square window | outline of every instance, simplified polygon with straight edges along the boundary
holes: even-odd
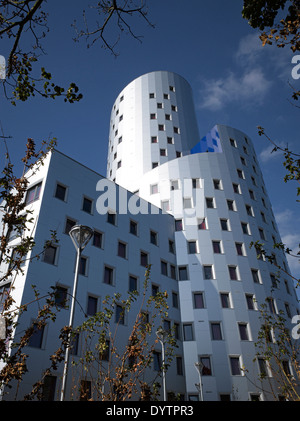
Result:
[[[172,180],[171,183],[171,190],[178,190],[179,188],[179,181],[177,180]]]
[[[113,225],[116,225],[116,214],[111,212],[108,212],[107,215],[107,222]]]
[[[213,252],[216,254],[221,254],[222,250],[221,252],[221,242],[219,241],[212,241],[213,248]]]
[[[252,277],[254,283],[260,283],[259,277],[259,273],[257,269],[251,269]]]
[[[267,376],[268,376],[268,372],[267,363],[265,359],[261,357],[258,358],[258,363],[259,367],[260,375],[264,377]]]
[[[207,229],[206,220],[204,217],[203,219],[199,219],[198,222],[198,229],[201,230],[205,230]]]
[[[150,240],[151,244],[157,245],[158,244],[157,237],[158,239],[157,234],[155,231],[150,230]]]
[[[183,375],[183,362],[182,357],[178,356],[176,356],[176,363],[177,375]]]
[[[264,240],[265,240],[265,235],[263,229],[259,228],[259,234],[261,239]]]
[[[237,168],[237,173],[239,178],[244,179],[244,175],[242,170],[238,169]]]
[[[169,240],[169,252],[173,254],[175,254],[175,245],[173,240]]]
[[[229,293],[227,293],[223,292],[225,293],[220,293],[221,304],[222,308],[230,308],[230,302]]]
[[[164,93],[163,95],[164,99],[169,99],[169,94]]]
[[[39,199],[42,183],[39,183],[34,186],[30,188],[27,190],[25,202],[26,204],[27,205]]]
[[[174,265],[170,265],[170,277],[175,280],[176,280],[176,267]]]
[[[160,149],[160,156],[167,156],[167,152],[166,149]]]
[[[245,295],[247,306],[247,308],[250,310],[254,310],[255,308],[255,304],[254,295],[252,294],[247,294]]]
[[[253,211],[251,206],[246,204],[245,206],[247,214],[247,215],[252,216],[254,216]]]
[[[222,336],[221,325],[219,322],[212,322],[211,325],[211,330],[212,340],[222,340]]]
[[[204,299],[203,294],[202,292],[198,292],[193,294],[194,300],[194,308],[197,309],[203,309],[204,307]]]
[[[119,324],[124,325],[125,321],[125,311],[123,307],[121,305],[117,305],[116,308],[115,319],[115,323]]]
[[[235,266],[228,266],[229,274],[230,279],[232,280],[236,280],[238,279],[237,272],[237,267]]]
[[[183,205],[184,209],[191,208],[192,208],[192,199],[190,198],[184,198],[183,201]]]
[[[92,395],[91,390],[91,381],[85,380],[81,380],[80,383],[80,387],[79,392],[80,390],[80,395],[79,400],[82,401],[88,401],[90,400]]]
[[[79,266],[79,274],[86,276],[87,270],[87,257],[82,256],[80,257]]]
[[[212,198],[206,198],[206,204],[207,208],[214,208],[214,199]]]
[[[130,223],[130,233],[136,236],[137,236],[138,225],[137,222],[131,220]]]
[[[168,276],[168,271],[167,262],[161,260],[161,274],[165,276]]]
[[[211,265],[204,265],[203,268],[204,275],[204,279],[209,280],[213,279],[213,269]]]
[[[183,340],[186,341],[193,341],[194,339],[193,331],[193,327],[192,323],[184,323],[183,326]]]
[[[241,223],[242,231],[243,233],[249,235],[249,227],[247,223],[243,223],[243,222]]]
[[[142,266],[146,267],[148,264],[148,254],[145,252],[141,251],[140,256],[140,262],[141,266]]]
[[[52,375],[46,375],[44,379],[44,382],[42,388],[42,401],[54,401],[55,399],[55,395],[56,383],[57,377]]]
[[[226,219],[220,219],[221,229],[225,231],[228,231],[228,220]]]
[[[175,92],[175,87],[173,86],[169,86],[170,91]]]
[[[122,161],[118,161],[117,166],[118,170],[120,167],[121,169]]]
[[[214,179],[213,182],[214,188],[217,190],[221,190],[221,180],[217,179]]]
[[[43,261],[50,264],[55,265],[56,261],[57,246],[50,245],[46,247],[44,251],[44,256]]]
[[[150,186],[150,194],[157,194],[158,192],[158,184],[154,184]]]
[[[66,196],[67,188],[64,186],[58,183],[57,184],[56,186],[55,197],[63,201],[67,200],[66,199]]]
[[[157,351],[153,351],[153,361],[154,367],[152,368],[156,371],[160,371],[162,366],[161,353]]]
[[[196,254],[197,252],[197,243],[194,239],[193,241],[188,241],[188,253],[191,254]]]
[[[231,374],[234,375],[241,375],[240,360],[240,358],[238,357],[230,357]]]
[[[162,109],[163,108],[163,104],[161,103],[157,103],[157,107],[158,109]]]
[[[165,201],[161,201],[161,206],[162,210],[166,212],[169,211],[170,211],[170,201],[168,200],[163,200]]]
[[[159,286],[154,284],[152,284],[151,287],[152,291],[150,292],[152,292],[152,296],[155,297],[159,292]]]
[[[152,136],[151,139],[151,143],[158,143],[158,139],[157,136]]]
[[[118,256],[124,258],[126,258],[127,246],[126,244],[120,241],[118,243]]]
[[[152,169],[153,169],[157,167],[158,167],[158,162],[153,162],[152,165]]]
[[[155,93],[149,93],[149,98],[151,99],[155,98]]]
[[[187,266],[179,266],[178,269],[179,276],[179,280],[188,280],[188,275]]]
[[[174,140],[173,137],[169,137],[168,135],[167,139],[167,143],[170,144],[174,144]]]
[[[236,249],[238,255],[242,256],[244,255],[243,244],[244,243],[235,243]]]
[[[175,221],[175,231],[182,231],[183,229],[183,223],[182,219],[178,219],[176,220]]]
[[[113,276],[114,272],[113,268],[106,266],[104,268],[104,283],[108,285],[113,285]]]
[[[151,113],[150,115],[150,119],[152,119],[152,120],[157,118],[157,117],[156,113]]]
[[[243,340],[249,340],[248,329],[247,323],[239,323],[238,325],[239,329],[240,339]]]
[[[232,138],[230,138],[231,147],[232,146],[236,148],[237,146],[236,141]]]
[[[86,212],[91,214],[92,212],[92,200],[85,197],[83,199],[83,205],[82,210]]]
[[[94,230],[93,239],[93,246],[100,248],[102,248],[102,246],[103,234],[101,232],[95,231]]]
[[[64,287],[60,286],[56,286],[55,289],[54,298],[55,296],[55,304],[59,307],[60,307],[64,308],[66,305],[68,293],[68,289]]]
[[[72,227],[74,227],[76,225],[76,221],[70,218],[67,218],[66,220],[64,233],[66,234],[70,234],[69,233]]]
[[[212,375],[212,371],[210,357],[208,356],[201,356],[200,358],[200,362],[201,362],[203,366],[202,367],[202,373],[201,371],[202,376],[208,375]]]
[[[129,290],[130,292],[137,291],[138,287],[137,283],[138,283],[137,277],[133,276],[134,275],[129,275]]]
[[[158,130],[160,131],[164,131],[165,130],[165,126],[163,124],[159,124],[158,126]]]
[[[92,296],[88,296],[87,309],[87,314],[90,316],[92,316],[96,314],[97,313],[98,299],[96,297]]]
[[[38,327],[38,323],[33,323],[34,331],[34,332],[29,339],[28,344],[28,346],[41,349],[42,347],[43,340],[44,334],[45,325]]]
[[[172,120],[171,119],[171,115],[169,114],[165,114],[165,119],[168,121]]]
[[[234,205],[234,201],[229,199],[228,198],[227,203],[228,210],[234,211],[235,209]]]
[[[249,195],[252,200],[255,200],[255,198],[253,190],[249,189]]]
[[[179,134],[180,133],[180,129],[178,127],[174,127],[173,130],[175,134]]]
[[[239,184],[233,183],[232,186],[233,184],[233,189],[234,193],[239,194],[240,194],[240,188]]]
[[[175,112],[177,112],[177,106],[173,105],[171,105],[171,110]]]

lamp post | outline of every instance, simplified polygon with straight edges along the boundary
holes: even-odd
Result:
[[[165,360],[165,343],[168,336],[168,334],[165,330],[161,329],[160,329],[156,331],[156,335],[161,344],[162,348],[162,365],[163,369],[162,371],[163,391],[163,400],[165,401],[167,400],[166,391],[166,379]]]
[[[69,233],[70,236],[77,251],[75,274],[73,286],[73,291],[71,301],[70,315],[69,324],[70,329],[69,338],[70,339],[74,316],[75,304],[79,270],[81,254],[83,250],[90,240],[93,235],[93,230],[87,226],[81,225],[76,225],[72,227]],[[70,348],[71,347],[67,347],[66,349],[62,381],[61,393],[60,400],[63,401],[65,396],[66,381],[67,379]]]
[[[203,366],[203,363],[199,362],[196,362],[195,365],[197,371],[199,376],[199,383],[194,385],[196,386],[199,393],[200,401],[201,401],[205,400],[203,398],[202,381],[202,377],[201,374]]]

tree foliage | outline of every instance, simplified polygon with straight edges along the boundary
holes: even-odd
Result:
[[[291,336],[289,324],[286,320],[282,311],[276,314],[273,309],[270,312],[270,302],[266,302],[261,306],[260,311],[261,327],[255,344],[257,351],[256,356],[254,360],[260,361],[260,379],[262,382],[264,392],[268,393],[264,385],[264,381],[268,382],[272,394],[275,400],[281,399],[291,401],[300,401],[299,387],[300,381],[300,370],[299,361],[300,353],[299,340],[295,339]]]
[[[41,54],[45,54],[43,42],[49,31],[47,5],[47,0],[0,0],[0,39],[6,40],[11,47],[7,61],[6,78],[2,83],[5,95],[15,106],[17,100],[25,101],[38,94],[45,98],[52,98],[63,97],[65,102],[73,103],[79,101],[83,96],[75,82],[70,83],[68,87],[63,87],[54,81],[51,73],[42,66],[39,71],[35,69]],[[131,24],[131,19],[137,15],[150,25],[153,26],[147,18],[146,6],[142,0],[103,0],[95,1],[89,7],[92,17],[84,10],[83,15],[84,29],[79,30],[77,26],[77,20],[73,24],[76,36],[73,38],[78,41],[82,36],[91,41],[90,46],[100,40],[101,45],[116,55],[115,48],[122,32],[126,31],[136,39],[141,40],[140,36],[136,35]],[[107,34],[110,27],[116,36],[111,40]],[[96,22],[92,24],[94,29],[90,29],[90,18]],[[33,44],[31,48],[24,47],[29,43]],[[59,10],[59,1],[57,4]]]

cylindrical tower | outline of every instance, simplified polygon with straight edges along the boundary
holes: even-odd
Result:
[[[199,141],[199,136],[192,95],[191,87],[183,77],[170,72],[160,71],[143,75],[130,83],[118,96],[112,108],[110,126],[107,171],[107,178],[115,181],[129,190],[134,191],[138,189],[140,177],[154,168],[166,162],[190,153],[190,149]]]
[[[218,125],[199,141],[191,90],[186,81],[177,75],[165,72],[154,72],[137,79],[125,88],[115,103],[128,96],[128,107],[122,109],[122,128],[120,134],[127,137],[121,149],[116,136],[112,142],[112,130],[120,130],[121,124],[116,127],[116,110],[113,110],[109,157],[108,175],[119,184],[132,191],[139,191],[139,196],[160,207],[174,216],[177,269],[177,277],[179,284],[181,319],[187,398],[196,399],[198,395],[195,384],[200,382],[194,363],[199,361],[203,364],[201,378],[204,400],[273,400],[269,387],[272,374],[263,358],[253,361],[257,351],[255,344],[261,324],[259,307],[267,303],[269,311],[275,315],[283,311],[287,320],[299,312],[298,301],[283,251],[273,248],[274,243],[280,242],[280,236],[253,146],[248,136],[240,131],[226,126]],[[257,254],[255,247],[249,246],[257,241],[262,242],[268,254],[274,254],[275,265]],[[168,106],[177,106],[170,120],[165,117]],[[114,153],[123,161],[119,168],[114,161]],[[267,380],[258,380],[264,369]],[[165,131],[159,132],[159,124],[164,124]],[[179,133],[174,134],[174,127],[179,127]],[[292,371],[288,359],[285,365]],[[151,138],[157,136],[156,142],[152,143]],[[173,143],[167,141],[169,137],[173,137]],[[157,108],[157,104],[163,104],[163,108]],[[168,150],[164,156],[160,150]],[[280,265],[285,271],[277,270]]]

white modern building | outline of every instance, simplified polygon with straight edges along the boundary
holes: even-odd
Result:
[[[160,71],[144,75],[133,81],[119,94],[112,109],[108,157],[107,177],[174,216],[176,252],[177,261],[187,398],[197,399],[195,384],[199,381],[194,363],[199,360],[204,366],[202,371],[203,395],[204,400],[231,400],[272,399],[265,380],[262,385],[258,380],[260,371],[259,362],[252,363],[256,350],[254,345],[261,325],[258,309],[269,297],[272,311],[278,312],[282,309],[288,319],[295,314],[299,314],[297,297],[290,276],[279,276],[277,267],[257,256],[255,248],[250,248],[251,242],[261,241],[269,254],[273,253],[279,265],[289,271],[284,253],[273,248],[273,244],[281,240],[253,146],[248,136],[241,131],[217,124],[204,138],[199,136],[191,89],[186,80],[174,73]],[[249,371],[242,371],[243,366]]]
[[[143,75],[129,84],[116,99],[111,114],[106,179],[98,174],[57,151],[48,155],[45,165],[31,179],[27,196],[29,209],[33,209],[35,245],[32,255],[41,251],[51,229],[57,231],[59,243],[43,254],[43,259],[24,264],[24,275],[13,280],[16,305],[33,301],[32,283],[43,295],[53,286],[58,286],[64,294],[71,293],[74,276],[76,251],[67,233],[74,224],[85,224],[94,230],[94,237],[83,253],[77,296],[75,325],[84,321],[84,314],[101,309],[102,298],[115,293],[125,295],[135,287],[141,293],[146,263],[151,264],[151,293],[168,291],[169,316],[162,322],[165,329],[174,328],[178,347],[166,377],[166,388],[169,395],[176,393],[186,400],[274,400],[269,390],[270,372],[265,381],[258,380],[262,366],[254,359],[256,352],[255,343],[261,325],[259,307],[268,298],[271,312],[285,311],[287,319],[299,313],[297,297],[290,277],[280,275],[276,267],[258,256],[251,242],[261,241],[288,274],[289,270],[284,253],[272,247],[280,237],[251,140],[241,131],[217,124],[205,137],[200,138],[190,85],[180,76],[170,72],[160,71]],[[4,390],[3,399],[22,399],[48,365],[49,355],[55,348],[59,329],[68,323],[68,309],[61,309],[55,323],[51,324],[28,346],[29,370],[19,388]],[[161,381],[157,371],[161,349],[158,343],[153,364],[145,375],[145,382]],[[126,342],[135,316],[129,313],[119,328],[118,339],[122,345]],[[62,368],[49,380],[48,398],[57,399],[61,382]],[[31,323],[33,311],[27,311],[22,317],[16,337]],[[71,399],[74,385],[69,381],[66,398]],[[202,364],[200,375],[194,366],[198,361]],[[79,377],[76,384],[93,380]],[[9,285],[6,280],[0,287],[4,290]],[[12,250],[17,242],[17,238],[11,241]],[[80,347],[74,358],[80,359]]]

